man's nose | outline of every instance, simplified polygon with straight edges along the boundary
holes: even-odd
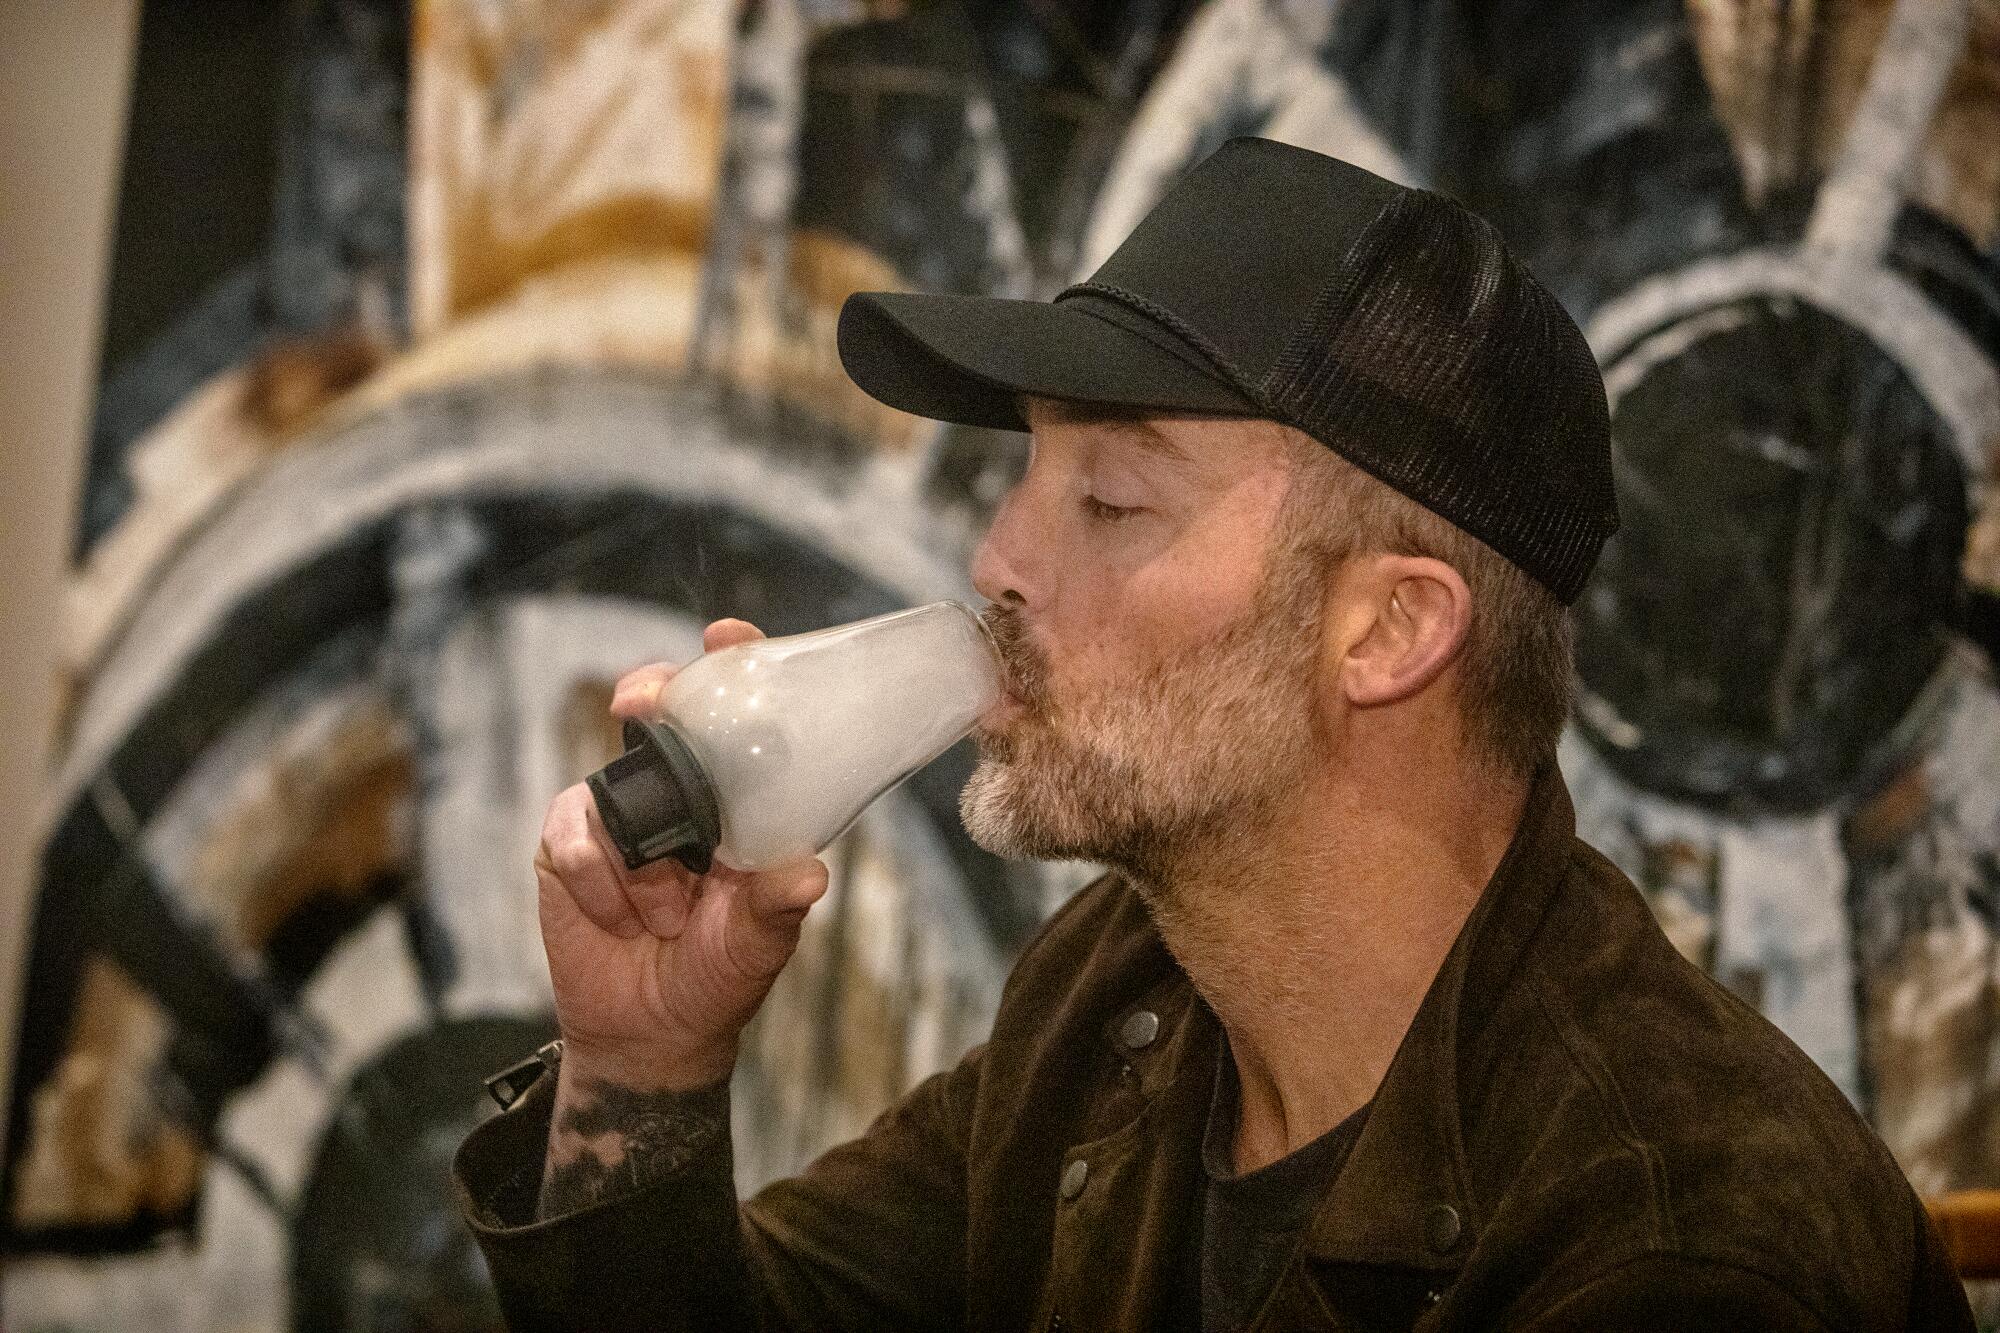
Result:
[[[971,570],[974,587],[988,602],[1016,607],[1030,607],[1040,604],[1039,548],[1045,544],[1036,533],[1032,514],[1023,500],[1019,485],[1007,494],[975,551]]]

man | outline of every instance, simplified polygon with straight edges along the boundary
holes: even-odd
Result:
[[[538,861],[543,927],[565,1044],[556,1073],[471,1137],[460,1157],[466,1207],[516,1327],[876,1329],[1969,1329],[1965,1297],[1897,1166],[1835,1088],[1773,1028],[1672,951],[1629,880],[1581,842],[1552,751],[1568,707],[1571,603],[1615,522],[1603,388],[1581,334],[1486,225],[1448,201],[1275,142],[1235,140],[1186,176],[1093,278],[1048,303],[865,294],[843,312],[840,351],[856,382],[891,405],[952,421],[1032,430],[1031,460],[979,549],[972,573],[1007,665],[1009,697],[984,719],[963,810],[972,835],[1000,854],[1097,859],[1112,869],[1056,915],[1018,961],[988,1043],[896,1104],[863,1136],[739,1207],[730,1184],[727,1084],[738,1042],[827,880],[818,861],[758,874],[622,868],[580,787],[552,804]],[[621,681],[615,711],[644,713],[672,671],[659,666]],[[726,620],[709,627],[710,649],[757,633]]]

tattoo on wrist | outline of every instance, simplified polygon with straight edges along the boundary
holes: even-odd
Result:
[[[596,1079],[586,1079],[573,1091],[566,1088],[558,1101],[536,1214],[542,1220],[581,1208],[617,1194],[643,1188],[678,1171],[727,1132],[729,1117],[728,1079],[688,1091],[642,1091]]]

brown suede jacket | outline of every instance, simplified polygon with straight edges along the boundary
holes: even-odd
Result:
[[[1570,796],[1552,765],[1536,780],[1520,829],[1415,1016],[1347,1162],[1251,1328],[1262,1330],[1831,1330],[1972,1329],[1966,1299],[1925,1213],[1888,1152],[1831,1082],[1774,1027],[1674,951],[1628,878],[1576,836]],[[989,1042],[914,1090],[857,1139],[738,1207],[726,1142],[668,1179],[566,1216],[532,1223],[553,1078],[473,1133],[457,1161],[462,1199],[515,1329],[1106,1330],[1196,1328],[1185,1267],[1196,1262],[1201,1143],[1221,1029],[1165,948],[1131,887],[1110,876],[1079,893],[1028,946],[1009,980]]]

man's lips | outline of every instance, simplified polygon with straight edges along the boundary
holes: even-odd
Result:
[[[1010,691],[1004,689],[998,699],[980,718],[977,724],[978,731],[997,731],[1004,725],[1027,711],[1024,703]]]

